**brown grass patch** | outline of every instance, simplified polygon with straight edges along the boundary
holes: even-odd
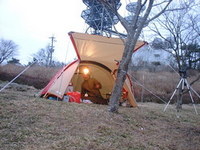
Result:
[[[16,83],[30,85],[30,86],[34,86],[36,88],[41,89],[45,87],[53,76],[61,69],[59,68],[48,68],[40,66],[33,66],[30,68],[25,72],[17,79],[15,81]],[[3,66],[0,66],[0,80],[5,81],[10,81],[25,69],[27,67],[21,66],[10,64],[7,65]]]
[[[31,87],[25,86],[23,90],[16,85],[13,87],[11,84],[10,88],[3,91],[0,96],[0,149],[3,150],[9,149],[10,150],[52,150],[50,149],[59,150],[121,150],[136,149],[140,150],[144,149],[183,150],[197,150],[200,146],[200,129],[199,125],[200,119],[199,115],[195,115],[193,107],[189,105],[183,105],[183,110],[178,114],[176,113],[173,105],[169,106],[166,112],[163,112],[164,104],[146,103],[139,103],[139,108],[132,108],[120,107],[119,114],[113,114],[108,112],[108,107],[104,105],[67,103],[59,101],[53,101],[34,97],[34,94],[39,91]],[[197,105],[198,112],[200,113],[200,106]]]
[[[138,71],[136,72],[130,72],[131,75],[133,79],[133,86],[137,100],[137,101],[141,101],[141,98],[142,90],[144,90],[144,102],[154,102],[163,103],[162,101],[156,98],[156,97],[139,85],[138,86],[137,82],[142,83],[145,87],[156,95],[162,98],[163,100],[168,101],[172,94],[176,88],[177,85],[180,80],[180,79],[179,75],[173,72],[152,72],[142,71]],[[190,74],[189,75],[187,79],[189,83],[193,81],[198,76],[199,72],[194,73]],[[198,93],[200,93],[200,80],[193,84],[192,86],[194,90]],[[186,93],[183,98],[183,102],[186,103],[191,103],[191,100],[189,96],[189,93]],[[200,103],[200,99],[194,94],[193,93],[193,97],[196,103]],[[175,96],[172,102],[176,102],[176,96]]]
[[[143,91],[142,87],[137,84],[136,81],[138,81],[143,84],[148,89],[161,98],[166,101],[168,101],[176,87],[179,81],[179,75],[173,72],[160,72],[138,71],[129,71],[129,72],[133,78],[132,77],[135,96],[137,101],[141,101],[142,89]],[[53,76],[57,73],[60,68],[49,68],[38,66],[33,66],[29,69],[16,80],[15,81],[16,83],[29,85],[39,89],[41,89],[45,87]],[[6,81],[10,81],[11,80],[16,76],[23,70],[26,69],[24,68],[26,67],[9,64],[4,66],[0,66],[0,80]],[[164,103],[146,90],[145,89],[143,95],[144,93],[143,100],[145,102],[151,102]],[[196,78],[199,73],[198,71],[189,71],[188,76],[188,82],[192,81]],[[197,91],[195,92],[200,93],[200,80],[193,85],[191,86]],[[184,95],[183,103],[191,103],[191,100],[188,93]],[[194,95],[193,96],[195,103],[200,103],[200,101],[198,97]],[[176,101],[176,96],[175,96],[172,102],[173,103],[177,102]],[[133,79],[136,78],[136,80]],[[144,75],[144,80],[143,78]]]

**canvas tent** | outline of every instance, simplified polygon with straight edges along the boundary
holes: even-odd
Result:
[[[101,95],[105,98],[107,94],[111,92],[114,84],[115,79],[115,75],[114,73],[118,67],[116,60],[118,61],[121,60],[124,48],[124,45],[122,40],[118,38],[112,38],[103,36],[80,33],[70,32],[69,35],[75,51],[77,55],[77,59],[67,65],[54,76],[46,87],[42,91],[40,95],[44,97],[47,97],[51,95],[55,96],[62,99],[68,87],[69,83],[73,83],[74,91],[81,91],[81,84],[83,80],[81,76],[82,72],[82,68],[86,66],[89,68],[91,76],[95,78],[102,83]],[[128,92],[128,101],[133,107],[137,106],[133,93],[132,88],[132,84],[128,75],[125,81],[124,87]],[[135,48],[133,52],[141,47],[147,43],[142,41],[138,41]]]

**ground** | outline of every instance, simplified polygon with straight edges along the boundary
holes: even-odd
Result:
[[[32,87],[15,84],[13,84],[0,93],[0,150],[141,150],[145,149],[152,150],[158,149],[167,150],[196,150],[200,149],[200,116],[196,115],[192,105],[183,105],[182,111],[178,113],[176,111],[174,105],[170,105],[164,113],[163,110],[165,106],[164,104],[149,103],[139,103],[139,108],[134,108],[120,107],[118,114],[108,113],[108,106],[104,105],[87,104],[69,103],[60,101],[56,101],[38,98],[36,94],[40,91]],[[198,113],[200,113],[200,106],[196,105]]]

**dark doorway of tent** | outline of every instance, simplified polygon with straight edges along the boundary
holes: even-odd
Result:
[[[75,61],[70,64],[66,66],[60,71],[56,74],[56,75],[43,90],[41,94],[42,97],[45,97],[52,100],[60,100],[81,103],[79,102],[91,103],[104,104],[108,104],[109,97],[111,93],[113,87],[114,81],[111,71],[109,68],[99,63],[91,61]],[[96,80],[101,83],[101,88],[99,89],[102,97],[102,102],[100,99],[96,101],[91,98],[91,96],[87,96],[84,92],[84,99],[82,99],[81,92],[82,91],[81,87],[83,82],[84,82],[84,78],[83,76],[84,74],[88,74],[91,78]]]

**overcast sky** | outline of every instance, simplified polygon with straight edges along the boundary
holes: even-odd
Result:
[[[0,38],[3,38],[7,40],[13,40],[19,47],[19,55],[15,58],[18,58],[22,64],[26,64],[30,61],[32,61],[33,54],[37,53],[41,48],[45,48],[50,42],[50,38],[53,34],[56,38],[54,56],[54,60],[66,62],[66,58],[70,57],[71,52],[69,46],[71,43],[68,36],[68,32],[72,31],[79,32],[85,32],[88,27],[84,21],[81,17],[81,12],[86,9],[86,7],[82,0],[0,0]],[[126,5],[131,1],[136,1],[134,0],[122,0],[122,5],[120,8],[120,14],[123,16],[128,16],[127,11],[125,11]],[[119,32],[123,32],[123,28],[122,30]]]
[[[72,31],[81,32],[85,32],[87,26],[86,25],[80,15],[81,15],[82,10],[86,9],[86,6],[82,2],[82,0],[65,0],[0,0],[0,37],[9,40],[13,40],[19,47],[19,53],[18,58],[22,64],[25,64],[32,59],[32,54],[37,52],[40,48],[45,48],[50,41],[49,37],[54,34],[56,38],[57,42],[55,44],[55,54],[56,60],[65,61],[66,56],[66,52],[69,44],[68,32]]]

